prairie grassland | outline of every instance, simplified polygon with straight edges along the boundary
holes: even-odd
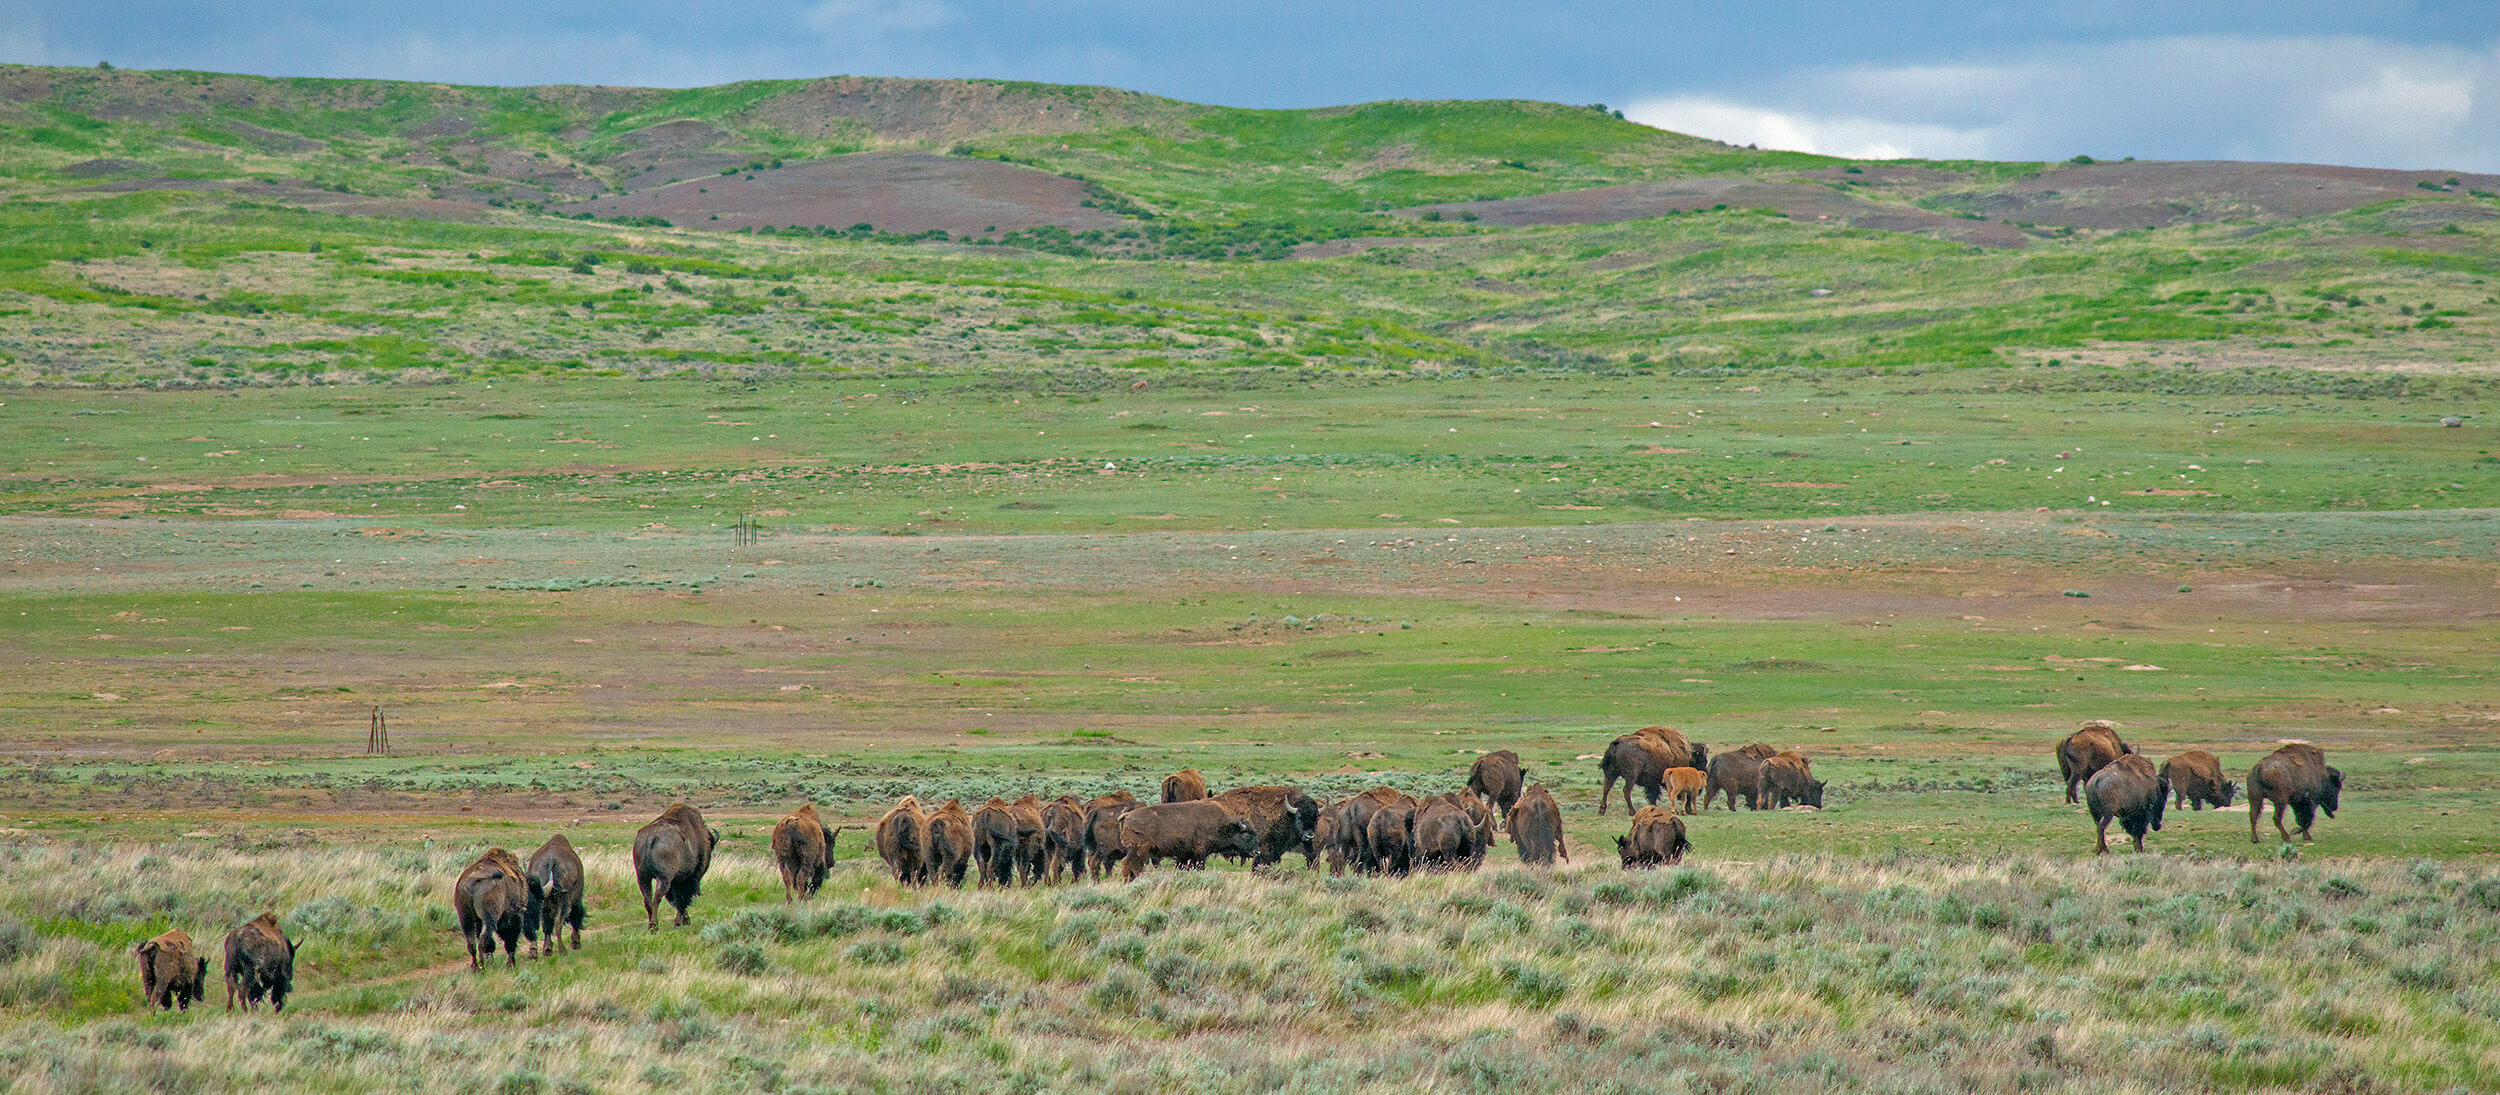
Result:
[[[464,969],[442,895],[475,846],[182,847],[17,846],[0,855],[0,975],[13,1091],[275,1089],[354,1091],[1502,1091],[1530,1087],[1598,1091],[2487,1091],[2500,1081],[2493,946],[2500,941],[2500,878],[2485,864],[2140,858],[2101,861],[1800,855],[1629,875],[1606,863],[1390,880],[1219,871],[1045,890],[908,892],[872,865],[844,866],[814,903],[786,907],[762,859],[724,856],[688,929],[645,933],[616,868],[621,845],[592,844],[594,932],[585,951],[475,975]],[[207,938],[269,903],[306,947],[287,1016],[131,1013],[130,943],[175,923]]]

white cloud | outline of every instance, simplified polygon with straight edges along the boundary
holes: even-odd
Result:
[[[2267,159],[2432,169],[2500,170],[2500,41],[2480,51],[2361,38],[2264,38],[2214,36],[2139,40],[2061,49],[1984,62],[1813,70],[1787,75],[1772,88],[1650,98],[1625,108],[1634,120],[1729,141],[1863,158],[1903,154],[1942,158],[2055,159],[2081,152],[2103,157]]]
[[[810,28],[829,35],[859,37],[925,33],[943,28],[961,20],[964,13],[943,0],[822,0],[806,12],[804,20]]]

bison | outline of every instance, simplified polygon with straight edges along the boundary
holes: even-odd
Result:
[[[1522,792],[1506,819],[1511,838],[1523,863],[1548,867],[1558,858],[1568,863],[1567,845],[1558,803],[1541,784],[1530,784]]]
[[[1092,876],[1097,882],[1107,875],[1113,863],[1123,857],[1120,841],[1120,822],[1126,813],[1138,807],[1138,800],[1129,792],[1121,791],[1097,797],[1085,805],[1085,853],[1092,870]]]
[[[1008,805],[1016,821],[1017,842],[1015,865],[1019,881],[1028,886],[1037,884],[1042,876],[1047,857],[1047,842],[1043,803],[1037,794],[1028,793]]]
[[[1209,856],[1221,854],[1247,857],[1256,854],[1259,839],[1252,825],[1216,803],[1203,800],[1140,806],[1128,812],[1121,822],[1123,880],[1133,881],[1148,868],[1169,857],[1182,869],[1203,869]]]
[[[1194,768],[1168,775],[1161,786],[1161,801],[1166,804],[1179,802],[1204,800],[1209,796],[1204,778]]]
[[[2171,757],[2161,765],[2160,774],[2171,785],[2175,806],[2188,806],[2201,811],[2208,803],[2218,809],[2230,807],[2240,787],[2224,778],[2218,758],[2203,750],[2190,750]]]
[[[690,925],[687,909],[698,895],[718,842],[718,834],[707,825],[697,809],[679,802],[668,807],[658,818],[640,828],[635,835],[631,855],[650,930],[657,931],[656,909],[663,899],[676,909],[675,926]]]
[[[1375,787],[1355,796],[1346,803],[1340,837],[1358,873],[1374,873],[1379,862],[1371,837],[1370,822],[1379,810],[1388,805],[1402,805],[1411,810],[1416,804],[1414,799],[1393,788],[1384,785]]]
[[[1783,751],[1763,761],[1761,773],[1761,795],[1769,800],[1769,807],[1775,809],[1784,808],[1794,803],[1821,808],[1825,782],[1811,778],[1810,759],[1796,751]]]
[[[526,865],[527,902],[523,919],[523,934],[532,944],[534,955],[547,956],[561,949],[563,928],[571,926],[573,950],[578,952],[584,920],[584,868],[578,853],[564,834],[556,834],[534,851]]]
[[[923,813],[916,797],[905,795],[896,806],[881,817],[875,826],[875,839],[879,855],[894,873],[898,883],[906,885],[924,884],[932,880],[932,872],[926,856],[930,821]]]
[[[1600,760],[1601,784],[1600,815],[1607,811],[1612,790],[1618,779],[1625,781],[1623,795],[1627,811],[1633,810],[1632,793],[1636,787],[1645,793],[1648,802],[1653,805],[1658,801],[1666,772],[1673,768],[1690,766],[1693,749],[1680,734],[1663,727],[1656,727],[1617,737],[1610,743]]]
[[[1415,825],[1418,809],[1411,799],[1385,803],[1371,813],[1366,824],[1366,854],[1369,866],[1373,871],[1393,876],[1405,876],[1414,867],[1414,845]]]
[[[2120,756],[2136,752],[2119,737],[2113,724],[2103,720],[2093,720],[2062,740],[2057,748],[2059,768],[2065,783],[2065,801],[2069,804],[2078,803],[2078,786],[2094,773]]]
[[[178,928],[169,930],[138,945],[134,950],[138,960],[144,1000],[149,1006],[165,1009],[177,1008],[184,1010],[203,997],[208,961],[197,954],[191,936]]]
[[[2138,852],[2142,852],[2145,832],[2160,830],[2170,791],[2169,779],[2158,774],[2150,761],[2138,754],[2125,754],[2099,769],[2084,782],[2083,794],[2097,829],[2096,854],[2107,854],[2106,831],[2112,819],[2118,820]]]
[[[2332,819],[2339,806],[2343,775],[2339,770],[2326,765],[2323,752],[2313,745],[2298,743],[2285,745],[2256,764],[2250,772],[2247,784],[2252,842],[2259,842],[2258,822],[2267,803],[2274,805],[2274,822],[2285,843],[2290,842],[2292,832],[2285,830],[2283,816],[2287,805],[2295,816],[2302,841],[2308,842],[2316,810],[2321,809]]]
[[[1701,743],[1692,741],[1679,731],[1665,726],[1649,726],[1635,731],[1636,735],[1648,737],[1659,745],[1669,760],[1675,760],[1679,750],[1684,758],[1678,766],[1706,768],[1708,757],[1707,748]]]
[[[1698,811],[1708,787],[1708,777],[1704,771],[1695,767],[1682,767],[1669,770],[1666,774],[1665,783],[1667,798],[1678,812],[1689,814]]]
[[[1315,827],[1309,854],[1311,867],[1316,868],[1318,858],[1325,856],[1331,876],[1343,876],[1348,860],[1344,831],[1345,799],[1321,809]]]
[[[1257,786],[1233,789],[1209,799],[1251,824],[1258,837],[1258,847],[1250,858],[1252,869],[1264,868],[1281,861],[1287,853],[1297,851],[1310,852],[1319,812],[1317,803],[1297,788],[1284,786]]]
[[[1630,834],[1616,839],[1624,869],[1646,869],[1678,863],[1691,846],[1682,819],[1666,809],[1647,805],[1633,814]]]
[[[1482,798],[1499,816],[1506,815],[1517,801],[1523,786],[1523,769],[1518,755],[1510,750],[1498,750],[1478,758],[1471,767],[1466,786],[1468,791]]]
[[[1727,796],[1727,809],[1735,810],[1737,794],[1743,794],[1748,808],[1761,809],[1761,777],[1764,763],[1776,752],[1766,745],[1752,743],[1735,751],[1711,758],[1707,770],[1707,780],[1701,806],[1706,810],[1714,797],[1722,793]]]
[[[473,971],[482,970],[484,959],[491,959],[497,938],[501,939],[509,967],[517,964],[517,946],[528,901],[525,869],[511,852],[498,847],[489,849],[457,878],[452,898],[458,924],[470,957]]]
[[[1085,874],[1086,811],[1084,806],[1074,795],[1064,795],[1044,805],[1042,812],[1043,833],[1045,841],[1045,868],[1047,881],[1055,886],[1060,883],[1063,871],[1067,872],[1072,881],[1081,881]]]
[[[239,998],[245,1010],[253,1010],[264,997],[276,1012],[283,1012],[287,995],[291,992],[295,960],[300,944],[286,936],[273,913],[266,912],[229,932],[224,941],[225,981],[228,992],[227,1009],[232,1010]]]
[[[771,849],[784,886],[785,902],[812,899],[820,888],[832,864],[831,839],[810,802],[777,822],[771,834]]]
[[[951,799],[928,816],[927,823],[924,868],[926,881],[942,880],[958,888],[963,884],[967,870],[974,862],[976,843],[971,818],[958,799]]]
[[[1001,797],[994,796],[971,815],[973,852],[978,884],[982,886],[1009,886],[1013,884],[1022,853],[1021,819],[1015,809]]]

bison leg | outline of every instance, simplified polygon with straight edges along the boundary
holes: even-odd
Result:
[[[2079,780],[2069,774],[2065,788],[2065,803],[2078,804],[2078,786]]]
[[[2097,837],[2096,850],[2096,855],[2103,855],[2107,854],[2106,830],[2111,818],[2107,816],[2096,817],[2096,833]]]
[[[649,930],[656,932],[657,928],[656,915],[659,894],[654,886],[654,879],[647,877],[638,877],[638,883],[646,910],[646,919]]]

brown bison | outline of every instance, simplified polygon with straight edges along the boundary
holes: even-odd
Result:
[[[924,884],[930,881],[932,873],[926,857],[929,834],[929,820],[923,813],[916,797],[905,795],[896,806],[881,817],[875,826],[875,839],[879,855],[894,873],[898,883],[906,885]]]
[[[1825,783],[1812,778],[1809,758],[1796,751],[1783,751],[1763,761],[1760,779],[1762,783],[1761,795],[1769,800],[1769,807],[1774,809],[1785,808],[1793,803],[1821,808]]]
[[[1251,824],[1258,838],[1258,847],[1250,859],[1253,870],[1279,863],[1289,852],[1309,852],[1319,813],[1318,804],[1297,788],[1284,786],[1253,786],[1233,789],[1209,799]]]
[[[1648,803],[1655,805],[1659,800],[1666,773],[1677,767],[1700,767],[1707,750],[1689,742],[1681,733],[1666,727],[1649,727],[1614,739],[1600,759],[1602,777],[1600,809],[1601,815],[1607,811],[1613,786],[1619,778],[1625,782],[1623,795],[1627,811],[1633,810],[1632,793],[1636,787],[1645,793]]]
[[[1429,871],[1472,869],[1480,864],[1491,837],[1490,814],[1473,814],[1468,807],[1485,810],[1481,801],[1470,795],[1441,795],[1427,799],[1415,815],[1411,856],[1413,865]]]
[[[1706,768],[1708,757],[1707,748],[1701,743],[1692,741],[1681,732],[1667,726],[1650,726],[1634,731],[1639,735],[1649,737],[1663,748],[1670,760],[1674,759],[1678,751],[1682,752],[1684,758],[1680,766]]]
[[[2228,808],[2239,790],[2238,785],[2225,779],[2218,758],[2203,750],[2190,750],[2171,757],[2161,765],[2160,774],[2169,784],[2175,797],[2173,806],[2188,806],[2201,811],[2208,803],[2218,809]]]
[[[2119,737],[2113,724],[2103,720],[2093,720],[2062,740],[2057,748],[2059,768],[2065,783],[2065,801],[2069,804],[2078,803],[2078,786],[2094,773],[2120,756],[2136,752]]]
[[[1161,786],[1161,801],[1166,804],[1179,802],[1203,800],[1209,797],[1207,786],[1202,775],[1193,768],[1168,775]]]
[[[1343,834],[1346,799],[1321,809],[1314,827],[1310,865],[1315,868],[1319,858],[1325,856],[1331,876],[1343,876],[1348,860],[1346,845]]]
[[[656,909],[663,899],[676,909],[675,926],[690,925],[687,909],[698,895],[718,842],[718,834],[707,825],[697,809],[679,802],[668,807],[658,818],[637,830],[631,855],[650,930],[657,931]]]
[[[1371,821],[1380,809],[1392,805],[1403,805],[1411,812],[1417,803],[1414,799],[1393,788],[1384,785],[1375,787],[1355,796],[1346,803],[1340,837],[1358,873],[1372,873],[1378,869],[1379,859],[1371,838]]]
[[[2127,754],[2102,767],[2084,782],[2083,794],[2097,829],[2096,855],[2107,853],[2106,831],[2112,819],[2118,820],[2140,853],[2146,831],[2160,831],[2171,788],[2167,779],[2159,775],[2150,761],[2140,755]]]
[[[1035,885],[1041,880],[1047,857],[1047,838],[1044,815],[1044,804],[1037,794],[1028,793],[1008,805],[1016,820],[1018,838],[1015,862],[1018,878],[1025,886]]]
[[[1064,795],[1044,805],[1042,812],[1043,832],[1045,840],[1045,869],[1047,881],[1053,885],[1059,884],[1064,870],[1072,881],[1081,881],[1085,874],[1086,811],[1084,805],[1074,795]]]
[[[1393,876],[1405,876],[1414,867],[1414,836],[1418,806],[1410,799],[1384,803],[1371,813],[1366,824],[1366,853],[1372,871]]]
[[[1625,869],[1645,869],[1677,864],[1691,847],[1682,819],[1666,809],[1654,806],[1645,806],[1633,814],[1630,834],[1617,839],[1622,864]]]
[[[1132,881],[1165,858],[1173,859],[1181,869],[1203,869],[1209,857],[1219,854],[1249,857],[1258,851],[1258,836],[1252,825],[1218,804],[1206,800],[1140,806],[1128,812],[1121,822],[1123,879]]]
[[[1761,809],[1761,777],[1764,764],[1776,751],[1761,743],[1752,743],[1740,749],[1711,758],[1707,770],[1707,781],[1701,805],[1705,811],[1714,797],[1722,793],[1727,796],[1727,809],[1735,809],[1737,796],[1742,793],[1749,808]]]
[[[1541,784],[1529,784],[1509,812],[1507,820],[1509,833],[1523,863],[1541,866],[1551,865],[1558,858],[1565,862],[1569,860],[1559,804]]]
[[[1709,778],[1703,770],[1693,767],[1682,767],[1669,770],[1666,774],[1665,785],[1667,798],[1678,812],[1687,814],[1697,812],[1707,791]]]
[[[526,873],[518,860],[509,850],[492,847],[458,877],[451,900],[474,970],[482,970],[484,960],[492,958],[497,938],[501,939],[509,966],[517,965],[517,947],[527,906]]]
[[[933,882],[941,880],[959,888],[975,859],[976,843],[971,818],[958,799],[951,799],[927,817],[924,869],[924,880]]]
[[[1120,842],[1120,823],[1125,814],[1140,805],[1135,796],[1124,790],[1097,797],[1085,806],[1085,852],[1095,880],[1103,879],[1123,854]]]
[[[232,1010],[239,998],[245,1010],[252,1010],[266,997],[274,1011],[282,1013],[290,990],[299,943],[287,938],[273,913],[266,912],[229,932],[224,941],[225,981],[228,992],[227,1009]]]
[[[134,951],[138,958],[144,1000],[147,1005],[163,1009],[177,1008],[184,1010],[203,997],[208,961],[197,954],[191,936],[179,929],[171,929],[138,945]]]
[[[1476,759],[1471,768],[1466,785],[1468,791],[1482,798],[1498,816],[1505,816],[1517,801],[1523,787],[1523,769],[1518,755],[1510,750],[1498,750]]]
[[[812,804],[807,803],[777,823],[771,834],[771,849],[784,886],[785,902],[812,899],[820,888],[831,866],[830,839]]]
[[[2285,745],[2256,764],[2250,772],[2247,784],[2252,842],[2258,842],[2258,820],[2268,802],[2274,805],[2274,821],[2284,842],[2289,843],[2292,832],[2285,830],[2283,818],[2287,805],[2298,822],[2297,832],[2307,843],[2316,810],[2322,809],[2330,819],[2339,807],[2343,775],[2339,770],[2326,765],[2323,752],[2313,745],[2296,743]]]
[[[1022,838],[1018,813],[1001,797],[994,796],[971,815],[973,854],[978,884],[982,886],[1009,886],[1013,884],[1022,853]]]
[[[546,956],[562,949],[562,930],[569,925],[572,932],[572,949],[578,952],[585,917],[584,898],[584,868],[578,853],[564,834],[556,834],[534,851],[526,865],[527,902],[523,921],[523,936],[531,942],[534,955]]]

